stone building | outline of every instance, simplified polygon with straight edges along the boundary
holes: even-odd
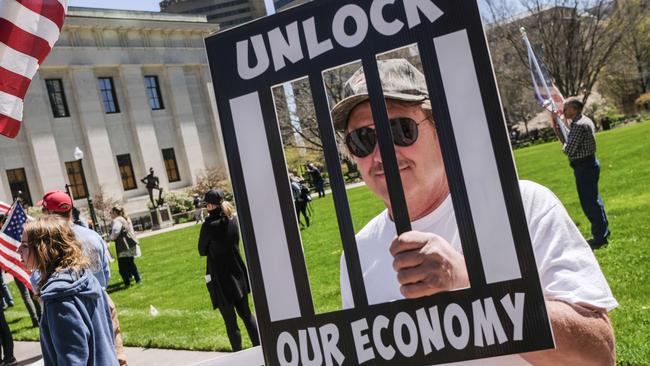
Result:
[[[159,3],[162,12],[167,12],[189,14],[205,14],[209,22],[219,24],[221,29],[225,29],[248,22],[252,20],[266,15],[264,0],[164,0]],[[281,10],[306,1],[307,0],[274,0],[274,5],[277,10]]]
[[[15,139],[0,138],[0,200],[10,201],[22,191],[23,199],[34,205],[47,190],[64,189],[69,184],[77,206],[85,207],[88,194],[94,194],[101,188],[108,196],[126,203],[127,210],[134,214],[147,212],[148,192],[140,180],[153,168],[164,190],[178,190],[192,185],[203,169],[225,167],[221,135],[203,38],[217,30],[219,26],[207,22],[205,16],[69,7],[60,39],[33,79],[24,102],[24,117],[21,131]],[[81,163],[73,156],[77,145],[85,155]],[[87,181],[88,193],[81,182],[84,175]]]

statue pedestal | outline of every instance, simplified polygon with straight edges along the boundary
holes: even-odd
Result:
[[[173,221],[171,213],[168,206],[162,206],[151,210],[150,211],[152,226],[153,231],[173,226]]]

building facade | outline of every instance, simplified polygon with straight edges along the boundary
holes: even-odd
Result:
[[[162,12],[190,14],[200,14],[205,15],[210,23],[218,23],[221,29],[225,29],[248,22],[252,20],[266,15],[264,0],[164,0],[159,3]],[[274,0],[276,9],[281,10],[306,1],[307,0]]]
[[[81,8],[69,7],[60,39],[33,79],[25,99],[23,125],[16,139],[0,138],[0,200],[10,201],[22,191],[22,199],[34,205],[46,191],[65,188],[69,184],[77,206],[85,207],[86,197],[102,190],[106,196],[124,202],[131,213],[146,212],[149,198],[145,185],[140,181],[152,167],[164,190],[175,190],[190,186],[205,168],[222,168],[226,165],[203,38],[219,29],[216,25],[207,23],[205,16]],[[80,162],[74,155],[76,146],[85,154]],[[87,182],[87,192],[83,182],[84,176]]]

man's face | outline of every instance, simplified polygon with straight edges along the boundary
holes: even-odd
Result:
[[[570,105],[566,105],[564,109],[564,114],[567,119],[571,119],[572,120],[576,117],[578,113],[577,109]]]
[[[394,145],[404,191],[412,220],[418,218],[430,208],[435,208],[432,202],[441,202],[448,194],[447,179],[437,134],[435,128],[419,105],[406,105],[387,100],[387,110],[389,119],[401,117],[408,117],[417,122],[425,121],[419,124],[419,132],[417,140],[411,145],[405,147]],[[385,201],[386,207],[390,208],[390,203],[381,156],[377,144],[371,154],[365,157],[354,157],[364,181],[373,192]],[[359,105],[350,113],[346,133],[362,127],[374,127],[370,104],[368,101]]]

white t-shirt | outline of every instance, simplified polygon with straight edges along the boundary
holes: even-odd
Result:
[[[543,291],[546,298],[610,311],[618,305],[601,271],[595,256],[557,197],[548,189],[536,183],[528,181],[519,181],[522,199]],[[357,245],[369,304],[377,304],[405,298],[401,295],[396,273],[392,268],[393,258],[388,250],[396,234],[395,226],[386,209],[367,224],[356,236]],[[449,196],[435,211],[420,219],[412,222],[412,230],[435,233],[449,242],[461,254],[462,250],[451,197]],[[489,366],[530,365],[518,355],[511,355],[479,360],[459,362],[447,365],[474,365]],[[340,269],[341,294],[344,308],[354,307],[345,259],[342,254]]]

